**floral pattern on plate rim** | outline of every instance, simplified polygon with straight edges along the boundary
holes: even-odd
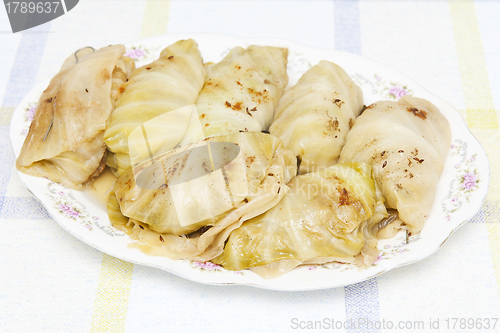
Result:
[[[298,52],[291,50],[288,54],[288,58],[287,71],[292,70],[298,73],[304,73],[308,70],[313,66],[311,62],[304,56],[304,53]]]
[[[451,156],[453,160],[453,164],[455,171],[455,176],[450,185],[450,189],[448,194],[442,201],[442,209],[446,216],[446,220],[449,221],[452,219],[452,214],[459,210],[462,206],[464,202],[470,203],[470,199],[474,191],[478,189],[482,180],[476,165],[476,160],[477,154],[468,154],[468,143],[458,139],[451,144],[450,149]]]
[[[413,95],[413,90],[408,87],[410,86],[397,82],[391,81],[387,81],[377,74],[373,74],[373,79],[370,79],[359,73],[356,73],[351,76],[354,82],[359,85],[366,87],[368,92],[369,90],[373,95],[378,95],[382,98],[386,98],[397,101],[400,98],[406,95]]]
[[[22,136],[28,135],[27,134],[30,126],[35,114],[37,107],[38,102],[30,102],[32,103],[28,103],[27,107],[25,107],[24,112],[24,122],[21,130],[19,134]]]
[[[213,273],[216,272],[227,272],[239,275],[244,275],[244,271],[233,271],[224,269],[223,267],[217,264],[213,263],[209,261],[205,262],[200,262],[187,259],[183,259],[180,261],[187,262],[191,268],[199,270],[203,272]]]
[[[153,48],[148,48],[141,45],[136,45],[138,46],[132,46],[126,50],[125,54],[123,55],[130,57],[134,62],[147,63],[152,62],[154,57],[159,49],[159,47]]]
[[[84,206],[74,198],[70,191],[63,185],[50,181],[47,187],[48,191],[47,195],[53,200],[53,206],[65,219],[75,221],[81,224],[90,231],[94,230],[95,227],[101,230],[110,236],[123,236],[126,234],[111,226],[101,225],[99,217],[91,215]]]

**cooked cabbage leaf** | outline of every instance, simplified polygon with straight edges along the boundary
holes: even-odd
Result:
[[[448,122],[435,105],[423,99],[405,96],[397,102],[385,101],[377,102],[369,106],[358,119],[346,138],[346,143],[341,153],[340,162],[364,162],[372,165],[375,178],[385,198],[387,207],[397,209],[400,219],[405,222],[411,233],[416,233],[421,230],[433,204],[437,183],[444,166],[444,162],[448,151],[451,139],[451,130]]]
[[[370,165],[358,163],[349,164],[338,164],[319,171],[297,176],[287,185],[290,189],[278,204],[265,213],[245,222],[242,226],[232,232],[222,254],[212,261],[230,270],[240,270],[263,266],[254,271],[266,277],[275,277],[303,263],[322,263],[330,261],[354,261],[361,253],[366,246],[376,250],[376,240],[371,233],[372,227],[387,215],[382,198],[371,176]],[[376,255],[370,262],[376,260]]]
[[[342,68],[331,62],[323,60],[306,72],[299,80],[296,85],[286,90],[279,102],[274,121],[270,129],[270,133],[282,139],[285,147],[293,151],[300,160],[300,173],[311,172],[321,167],[325,167],[335,164],[338,160],[342,148],[345,142],[345,137],[363,108],[363,97],[361,89],[356,85]]]
[[[281,96],[282,92],[288,81],[286,69],[288,51],[284,48],[256,46],[252,45],[245,49],[238,47],[233,48],[221,62],[207,65],[207,80],[196,102],[197,109],[203,133],[192,131],[183,140],[182,144],[194,142],[200,137],[208,137],[214,135],[224,135],[236,133],[243,131],[261,131],[268,130],[273,118],[274,111]]]
[[[104,137],[105,142],[112,154],[107,163],[113,168],[117,176],[130,168],[129,145],[128,139],[132,131],[148,121],[154,121],[157,117],[174,110],[194,104],[203,85],[206,73],[197,43],[190,39],[176,42],[162,51],[159,59],[134,71],[127,82],[120,87],[115,109],[112,113]],[[165,127],[159,126],[152,133],[148,133],[151,138],[166,138],[170,140],[149,140],[152,155],[164,153],[175,147],[185,133],[179,136],[172,135]],[[169,126],[182,128],[187,126],[186,120],[182,117],[178,118],[174,117],[173,121],[165,123]]]
[[[89,52],[90,48],[83,52],[79,52],[76,58],[74,53],[65,61],[60,71],[52,80],[40,99],[30,128],[16,163],[18,170],[31,175],[44,177],[74,189],[82,189],[101,173],[104,167],[106,148],[103,137],[108,118],[112,110],[117,87],[124,81],[134,68],[134,64],[129,57],[122,56],[126,50],[122,44],[102,48],[94,52]]]
[[[134,227],[129,230],[133,239],[139,241],[134,244],[145,252],[175,258],[191,258],[201,260],[208,260],[220,254],[225,241],[231,232],[245,221],[270,209],[284,196],[288,189],[287,184],[296,173],[296,157],[282,146],[281,140],[271,135],[259,132],[245,132],[229,135],[212,137],[180,149],[187,153],[182,156],[173,151],[155,158],[154,162],[147,161],[129,170],[117,179],[113,188],[118,201],[110,201],[110,205],[119,203],[121,213],[134,223]],[[197,178],[190,174],[196,163],[196,159],[191,162],[190,152],[205,145],[210,146],[219,143],[235,143],[240,150],[239,158],[219,169]],[[113,225],[125,225],[125,220],[116,215],[116,206],[109,215]],[[228,190],[232,203],[224,210],[218,210],[223,206]],[[175,182],[176,173],[186,177],[184,182]],[[203,227],[210,228],[195,235],[185,236]],[[193,219],[198,216],[207,216],[207,210],[213,215],[200,221]],[[226,172],[218,177],[224,181],[218,183],[215,175],[222,169]],[[245,184],[245,189],[241,190],[241,184]],[[223,183],[229,184],[229,190]],[[218,163],[214,156],[214,164]],[[170,183],[171,178],[175,184]],[[143,171],[145,176],[140,176]]]

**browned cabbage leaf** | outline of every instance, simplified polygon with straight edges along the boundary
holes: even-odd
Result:
[[[364,162],[372,165],[375,178],[385,198],[387,208],[398,209],[399,219],[405,223],[410,232],[415,233],[420,232],[433,204],[437,183],[443,169],[451,139],[451,130],[448,122],[435,105],[423,99],[405,96],[397,102],[385,101],[377,102],[369,106],[358,119],[346,138],[346,143],[341,153],[340,162]]]
[[[337,162],[347,134],[363,107],[363,97],[361,89],[356,85],[342,68],[331,62],[323,60],[306,72],[299,80],[296,85],[286,90],[279,102],[274,121],[270,129],[270,133],[282,139],[285,147],[293,151],[301,161],[300,166],[300,173],[310,172],[322,167],[327,167]]]
[[[118,84],[125,81],[135,65],[130,58],[123,56],[125,49],[123,45],[115,45],[102,48],[94,52],[83,55],[80,52],[78,58],[73,54],[66,60],[58,74],[52,80],[40,99],[30,128],[16,163],[17,169],[30,175],[44,177],[74,189],[81,189],[99,175],[104,166],[106,147],[103,141],[103,136],[107,121],[112,110]]]
[[[190,131],[183,140],[182,144],[194,142],[201,137],[231,134],[241,131],[262,131],[267,130],[271,124],[276,106],[288,81],[288,76],[286,71],[288,50],[284,48],[252,45],[245,49],[238,47],[233,48],[221,62],[207,65],[207,80],[196,102],[196,106],[201,125],[200,129]]]
[[[313,263],[318,264],[333,261],[352,262],[358,259],[366,265],[370,265],[378,257],[377,242],[372,232],[373,226],[387,215],[381,194],[378,190],[371,176],[371,167],[363,163],[352,163],[348,164],[338,164],[316,172],[296,176],[288,185],[290,189],[281,201],[268,211],[245,222],[242,226],[231,233],[223,253],[212,261],[230,270],[250,269],[262,276],[268,278],[283,274],[301,264]]]

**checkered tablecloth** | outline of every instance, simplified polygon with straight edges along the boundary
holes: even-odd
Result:
[[[405,331],[396,326],[402,324],[412,332],[458,331],[500,332],[500,322],[492,329],[496,317],[500,321],[500,134],[499,128],[500,82],[500,1],[395,1],[250,1],[80,0],[79,4],[65,15],[45,24],[16,34],[12,34],[5,9],[0,11],[0,332],[115,332],[294,331],[303,328],[320,328],[331,331],[376,332]],[[367,281],[341,288],[304,292],[278,292],[240,286],[211,286],[191,282],[161,270],[127,263],[104,254],[79,241],[59,227],[20,182],[14,164],[14,157],[8,133],[12,112],[23,97],[39,81],[54,74],[68,54],[85,45],[101,46],[128,42],[159,34],[200,32],[230,34],[243,37],[269,37],[284,38],[312,46],[346,51],[380,61],[409,75],[427,89],[455,106],[462,114],[471,130],[486,150],[491,168],[490,189],[481,211],[468,223],[455,232],[438,252],[425,260],[392,271]],[[360,319],[374,324],[358,326]],[[490,329],[485,329],[486,318],[490,320]],[[483,324],[481,330],[477,324],[479,318]],[[469,318],[476,320],[471,327]]]

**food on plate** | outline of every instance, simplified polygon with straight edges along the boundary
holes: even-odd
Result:
[[[361,116],[356,120],[355,124],[347,136],[345,145],[341,153],[340,162],[362,162],[370,164],[373,168],[374,177],[383,194],[387,208],[396,209],[399,216],[394,223],[398,223],[401,228],[407,228],[412,234],[420,232],[431,209],[438,181],[444,166],[451,139],[451,131],[448,121],[440,112],[438,108],[428,101],[416,97],[404,96],[398,102],[384,101],[377,102],[367,107]]]
[[[182,144],[194,142],[200,138],[216,135],[223,135],[237,133],[241,131],[266,131],[272,123],[275,108],[288,81],[288,76],[286,71],[288,50],[284,48],[252,45],[245,49],[238,47],[233,48],[223,60],[216,64],[207,64],[207,80],[196,102],[196,106],[201,124],[201,129],[188,131],[185,139],[183,139]]]
[[[134,62],[124,55],[126,48],[122,45],[113,45],[91,52],[91,47],[69,56],[58,73],[52,79],[40,99],[26,138],[16,163],[17,169],[29,175],[44,177],[74,189],[84,189],[105,168],[106,148],[103,138],[108,118],[114,106],[114,96],[119,84],[127,79],[134,67]]]
[[[158,117],[174,110],[194,104],[203,85],[206,73],[201,55],[196,42],[191,40],[181,40],[164,49],[156,61],[136,69],[131,75],[128,81],[120,86],[115,108],[111,115],[109,124],[105,130],[104,141],[112,153],[107,162],[118,176],[130,168],[129,143],[129,136],[133,130],[139,127],[148,121],[155,123],[159,126],[149,126],[149,146],[150,152],[144,151],[144,159],[150,153],[154,155],[163,153],[175,147],[185,133],[181,130],[181,135],[172,135],[170,141],[164,141],[165,133],[175,134],[180,129],[185,129],[189,120],[181,115],[165,121],[158,121]],[[141,161],[141,156],[136,156],[137,161]]]
[[[300,265],[333,262],[355,263],[362,267],[371,266],[379,257],[378,240],[394,236],[402,228],[413,234],[420,232],[429,213],[451,140],[451,131],[447,120],[434,105],[423,99],[406,96],[396,102],[380,101],[364,108],[362,91],[342,68],[324,59],[303,74],[296,85],[287,89],[287,48],[253,45],[246,48],[233,47],[220,63],[204,63],[195,40],[181,40],[163,49],[158,60],[137,69],[121,44],[94,51],[84,49],[69,57],[43,93],[16,165],[21,172],[44,177],[74,189],[85,189],[108,163],[117,178],[108,195],[108,215],[112,225],[128,234],[133,241],[128,245],[151,255],[213,263],[230,270],[251,270],[265,278],[277,277]],[[297,176],[298,159],[301,172]]]
[[[135,246],[150,254],[161,255],[176,259],[181,258],[191,258],[205,261],[219,255],[229,234],[247,220],[263,213],[278,203],[288,190],[287,184],[296,173],[296,158],[291,152],[283,147],[281,140],[271,135],[259,132],[245,132],[211,137],[156,157],[152,161],[146,161],[129,170],[117,179],[113,189],[116,200],[111,196],[109,209],[111,222],[114,226],[127,232],[136,241]],[[220,154],[212,153],[213,164],[219,164],[219,168],[212,166],[208,154],[202,165],[207,169],[205,173],[196,171],[196,166],[204,152],[204,145],[213,151],[219,146],[221,150]],[[227,163],[218,163],[217,159],[233,147],[238,147]],[[119,212],[126,217],[121,217]]]
[[[270,128],[270,133],[277,136],[283,140],[285,147],[293,151],[300,160],[300,173],[310,172],[319,168],[331,166],[337,162],[347,134],[353,125],[356,118],[361,112],[363,108],[363,95],[361,90],[341,67],[329,61],[323,60],[302,75],[297,84],[286,90],[279,102],[274,122]]]
[[[250,269],[262,276],[268,278],[283,274],[301,264],[320,264],[333,261],[352,262],[357,258],[360,263],[370,265],[378,258],[377,239],[371,232],[373,226],[387,216],[382,196],[371,176],[371,167],[363,163],[335,164],[323,170],[296,176],[288,183],[289,191],[278,204],[266,212],[247,221],[239,228],[232,232],[222,254],[212,261],[230,270]]]

